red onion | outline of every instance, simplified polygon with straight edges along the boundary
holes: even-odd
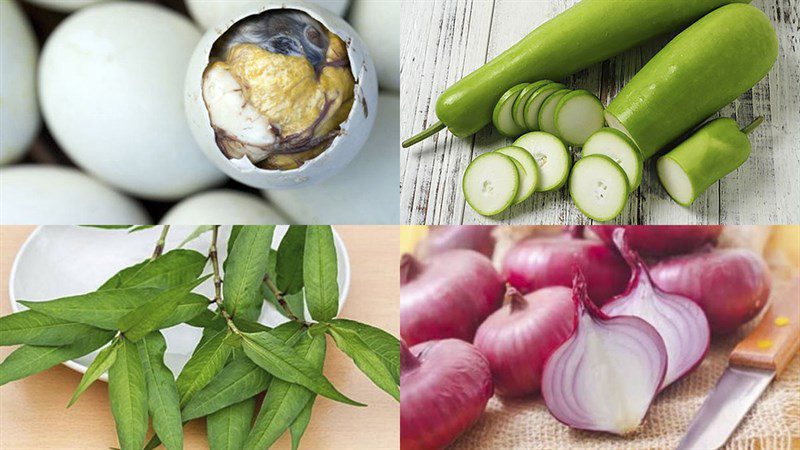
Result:
[[[544,288],[524,296],[511,286],[507,291],[505,306],[491,315],[479,328],[476,334],[474,344],[488,360],[491,369],[496,392],[501,396],[515,397],[533,394],[539,391],[544,362],[551,352],[568,338],[573,331],[576,311],[570,289],[560,286]]]
[[[715,242],[722,231],[723,226],[706,226],[640,225],[621,226],[607,225],[591,226],[592,231],[610,246],[614,246],[612,235],[615,229],[622,228],[626,230],[626,235],[632,249],[644,256],[655,257],[687,253],[695,250],[707,244]]]
[[[471,342],[478,327],[484,319],[501,306],[504,288],[503,283],[488,258],[472,250],[453,250],[433,256],[421,262],[410,255],[404,255],[401,262],[400,316],[401,336],[410,345],[435,339],[456,338]]]
[[[522,241],[509,250],[502,262],[502,272],[508,283],[524,293],[530,292],[549,286],[571,287],[573,266],[577,265],[585,275],[588,283],[589,296],[600,305],[623,291],[630,276],[629,268],[615,250],[598,241],[568,237],[534,238]]]
[[[690,299],[684,296],[666,293],[654,284],[645,264],[636,252],[630,248],[627,238],[627,231],[621,228],[614,231],[613,240],[620,252],[631,267],[632,275],[626,291],[603,306],[602,311],[609,316],[634,316],[645,320],[657,330],[664,341],[668,356],[668,366],[662,389],[684,376],[701,362],[708,350],[710,339],[710,331],[708,321],[702,309]]]
[[[491,235],[495,226],[480,226],[476,225],[466,226],[450,225],[452,226],[435,226],[429,227],[429,231],[427,237],[420,242],[417,247],[415,253],[419,258],[423,259],[432,255],[455,249],[467,249],[474,250],[491,258],[495,245],[495,238]]]
[[[575,277],[573,296],[578,308],[575,331],[546,361],[543,373],[542,392],[546,405],[555,418],[570,427],[587,430],[602,431],[622,435],[634,432],[641,423],[662,383],[667,370],[667,353],[662,339],[655,329],[642,319],[630,316],[609,317],[597,308],[588,298],[584,279],[579,270]]]
[[[401,450],[439,449],[448,445],[462,433],[477,422],[493,394],[492,380],[488,362],[475,347],[466,342],[454,339],[447,339],[420,344],[409,349],[401,340],[401,432]]]
[[[752,251],[741,249],[720,249],[676,257],[661,261],[651,268],[651,276],[654,282],[665,291],[688,297],[697,303],[706,314],[712,331],[718,334],[729,333],[756,316],[766,306],[771,290],[771,279],[769,271],[763,260]]]

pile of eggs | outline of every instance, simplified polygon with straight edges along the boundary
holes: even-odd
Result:
[[[266,0],[163,0],[156,2],[101,0],[6,0],[0,1],[0,198],[0,222],[5,224],[86,223],[399,223],[399,0],[323,0],[274,3]],[[355,80],[353,100],[334,136],[321,147],[322,152],[286,170],[266,168],[223,154],[216,139],[201,82],[211,61],[212,48],[224,37],[240,31],[247,20],[283,11],[300,12],[345,43],[350,72]]]

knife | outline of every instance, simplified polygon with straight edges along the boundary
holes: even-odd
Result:
[[[771,304],[757,328],[735,347],[729,358],[729,365],[693,420],[688,431],[678,446],[678,450],[715,449],[722,447],[747,413],[772,380],[784,370],[800,347],[800,277],[794,277],[786,288],[772,296]]]

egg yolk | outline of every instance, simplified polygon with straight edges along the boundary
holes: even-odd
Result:
[[[346,120],[353,103],[355,81],[348,66],[324,66],[318,77],[313,67],[306,58],[272,53],[254,44],[239,44],[231,50],[225,62],[221,62],[242,87],[244,96],[267,120],[279,129],[282,136],[290,136],[313,128],[314,137],[326,135],[337,128]],[[339,37],[329,32],[330,44],[327,54],[327,61],[339,61],[346,56],[345,45]]]

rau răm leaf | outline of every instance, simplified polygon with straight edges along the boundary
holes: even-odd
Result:
[[[137,450],[141,448],[145,439],[148,426],[147,393],[146,383],[142,364],[136,344],[121,338],[115,362],[109,369],[109,397],[112,411],[115,421],[121,450]]]
[[[129,341],[135,342],[157,329],[176,311],[178,306],[185,300],[190,299],[189,292],[209,278],[211,274],[196,280],[164,290],[149,301],[120,318],[117,322],[117,327]]]
[[[164,362],[164,355],[166,351],[166,342],[161,332],[155,331],[140,339],[136,344],[142,364],[146,382],[148,398],[148,410],[152,419],[153,428],[165,447],[169,450],[183,448],[183,434],[178,392],[174,376]]]
[[[81,379],[77,388],[67,406],[68,408],[75,403],[81,394],[99,378],[115,363],[117,348],[120,344],[119,340],[115,339],[109,346],[101,350],[89,366]]]
[[[291,383],[274,377],[270,384],[260,411],[244,447],[247,450],[256,450],[270,447],[290,426],[315,394],[301,385]],[[314,368],[321,371],[324,362],[326,350],[326,341],[324,336],[311,337],[305,334],[295,348],[298,354]]]
[[[303,276],[307,306],[312,318],[318,321],[329,321],[338,314],[339,298],[338,273],[337,258],[331,226],[307,226],[303,260]]]
[[[248,435],[255,410],[256,402],[255,398],[250,398],[229,406],[209,415],[207,419],[207,431],[210,450],[241,450]]]
[[[361,337],[358,333],[343,327],[339,327],[335,324],[331,324],[328,332],[334,339],[339,349],[352,358],[358,368],[380,388],[388,393],[398,401],[400,401],[400,391],[398,383],[395,382],[395,375],[391,370],[384,362],[380,355],[373,350]],[[399,350],[399,340],[398,342],[398,352]]]
[[[54,366],[62,362],[82,356],[97,350],[114,337],[114,332],[102,330],[91,330],[71,344],[59,347],[45,346],[35,346],[23,345],[10,354],[0,365],[0,386],[12,381],[26,377]]]
[[[23,344],[43,346],[57,346],[69,344],[96,328],[83,324],[66,321],[31,310],[27,310],[0,317],[0,346],[16,345]]]
[[[275,377],[293,383],[299,384],[314,392],[337,401],[356,406],[366,406],[360,403],[350,399],[337,391],[320,370],[315,368],[299,355],[294,349],[268,333],[243,333],[243,348],[248,357]]]
[[[223,296],[226,310],[234,317],[240,317],[251,320],[257,319],[262,306],[260,287],[269,263],[269,253],[275,226],[249,226],[241,229],[231,250],[226,261],[223,288]]]
[[[278,289],[285,294],[293,294],[299,292],[303,287],[303,260],[307,226],[303,225],[291,225],[282,239],[277,250],[277,263],[275,267],[275,283]]]

